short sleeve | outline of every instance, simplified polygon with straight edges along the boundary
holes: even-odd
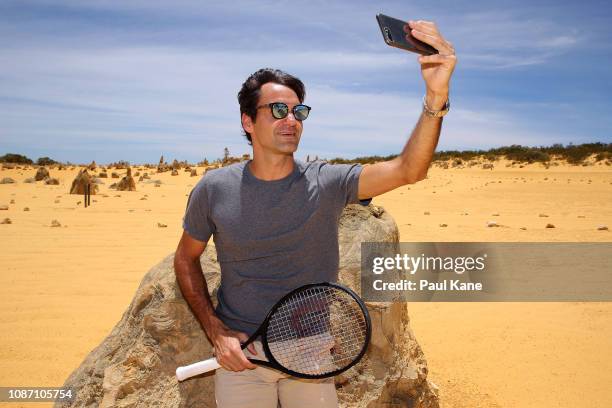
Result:
[[[211,236],[214,230],[214,226],[209,217],[209,202],[205,184],[203,181],[196,185],[190,194],[188,199],[186,211],[183,220],[183,228],[190,236],[199,241],[207,242]]]
[[[359,204],[366,206],[371,203],[371,198],[359,200],[358,193],[359,179],[363,166],[359,164],[325,164],[324,166],[328,168],[323,173],[332,178],[331,181],[339,187],[338,191],[344,201],[344,205],[351,204]]]

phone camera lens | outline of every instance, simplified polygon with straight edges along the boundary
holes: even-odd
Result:
[[[387,27],[384,28],[385,38],[387,42],[393,42],[393,40],[390,29]]]

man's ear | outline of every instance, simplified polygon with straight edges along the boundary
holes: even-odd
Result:
[[[253,133],[254,127],[252,119],[245,113],[242,113],[241,117],[242,125],[243,129],[247,132],[251,134]]]

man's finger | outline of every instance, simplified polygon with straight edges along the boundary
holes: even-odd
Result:
[[[435,55],[426,56],[422,56],[418,57],[418,60],[420,64],[431,63],[445,63],[452,59],[456,59],[456,55],[454,55],[433,54]]]
[[[247,346],[247,349],[251,354],[256,355],[257,355],[257,352],[254,344],[252,343]]]
[[[451,54],[455,51],[450,47],[448,45],[441,37],[437,36],[429,35],[417,30],[412,30],[412,35],[416,38],[434,47],[440,52]]]
[[[247,342],[249,338],[249,336],[245,333],[241,332],[237,332],[237,336],[241,344],[241,345]],[[251,343],[247,346],[247,350],[252,354],[257,356],[257,352],[255,347],[253,343]]]
[[[416,29],[420,31],[432,35],[436,35],[440,33],[434,23],[425,22],[421,21],[414,21],[410,20],[408,25],[404,25],[404,31],[409,33],[411,29]]]

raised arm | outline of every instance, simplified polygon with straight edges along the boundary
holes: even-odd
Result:
[[[423,112],[420,117],[410,137],[399,156],[392,160],[364,167],[360,175],[358,195],[360,199],[370,198],[384,193],[406,184],[412,184],[425,178],[439,139],[443,117],[432,117]],[[421,71],[426,87],[425,101],[428,108],[434,111],[442,110],[448,99],[450,79],[456,63],[455,51],[451,43],[444,39],[433,22],[423,21],[410,21],[408,25],[404,28],[406,32],[410,31],[414,37],[435,47],[440,53],[429,56],[419,56],[418,60],[421,65]]]
[[[174,264],[176,278],[182,293],[215,349],[217,359],[222,366],[228,370],[237,371],[256,368],[256,366],[248,361],[242,352],[240,346],[241,341],[245,341],[249,338],[245,333],[237,332],[229,329],[216,315],[200,263],[200,257],[206,247],[206,243],[194,239],[184,231],[175,253]],[[255,352],[255,348],[249,348],[250,352]]]

